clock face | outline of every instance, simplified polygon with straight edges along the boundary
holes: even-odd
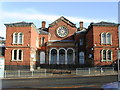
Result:
[[[57,28],[56,32],[59,37],[64,37],[68,35],[68,29],[66,27],[62,26],[61,26]]]

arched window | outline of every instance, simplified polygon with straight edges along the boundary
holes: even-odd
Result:
[[[102,50],[101,54],[102,56],[102,61],[111,61],[112,59],[112,51],[110,50]]]
[[[45,53],[46,52],[42,51],[40,53],[40,64],[45,64]]]
[[[23,35],[24,34],[20,33],[18,35],[18,40],[19,42],[17,43],[22,44],[23,42]]]
[[[108,33],[106,34],[107,38],[106,42],[107,40],[107,44],[111,44],[111,35],[112,34]]]
[[[41,37],[41,45],[43,46],[45,42],[45,37]]]
[[[12,60],[16,60],[14,61],[19,60],[17,61],[22,60],[23,56],[23,51],[18,49],[16,50],[12,50]]]
[[[80,38],[80,44],[79,42],[80,46],[83,45],[83,38]]]
[[[70,48],[67,52],[67,64],[74,64],[74,60],[73,62],[74,59],[73,54],[73,50],[71,49]]]
[[[112,42],[112,35],[109,33],[102,33],[101,36],[101,44],[111,44]]]
[[[108,60],[112,60],[112,54],[111,50],[108,50],[107,53],[107,58]]]
[[[106,60],[106,50],[103,50],[103,60]]]
[[[57,50],[56,49],[52,49],[51,52],[51,59],[50,64],[57,64]]]
[[[23,35],[20,31],[20,33],[13,33],[13,44],[23,44]]]
[[[84,52],[79,52],[79,64],[84,64]]]
[[[12,53],[12,60],[17,60],[17,50],[13,50]]]
[[[106,35],[107,34],[103,33],[101,35],[101,44],[106,44]]]
[[[17,33],[13,33],[13,44],[17,44],[18,38],[18,34]]]

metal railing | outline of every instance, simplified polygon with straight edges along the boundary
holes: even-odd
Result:
[[[114,70],[114,67],[96,67],[92,68],[76,68],[76,75],[106,75],[117,74],[117,71]]]
[[[14,77],[12,78],[17,77],[46,77],[46,76],[51,74],[49,73],[47,73],[46,69],[42,69],[44,70],[36,70],[32,71],[26,70],[12,70],[14,71],[10,70],[5,70],[4,74],[4,78],[9,78],[12,77],[10,78]]]

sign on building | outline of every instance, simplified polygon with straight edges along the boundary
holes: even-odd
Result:
[[[3,78],[4,76],[4,58],[0,58],[0,78]]]

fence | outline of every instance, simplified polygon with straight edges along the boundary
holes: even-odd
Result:
[[[93,68],[76,68],[76,75],[110,75],[108,74],[112,75],[110,74],[116,74],[118,72],[114,70],[114,67],[95,67]]]
[[[10,71],[12,70],[7,71],[7,69],[4,73],[4,78],[17,77],[46,77],[46,76],[51,74],[49,73],[48,72],[47,74],[46,69],[42,69],[44,70],[36,70],[32,71],[26,70],[16,70]]]

